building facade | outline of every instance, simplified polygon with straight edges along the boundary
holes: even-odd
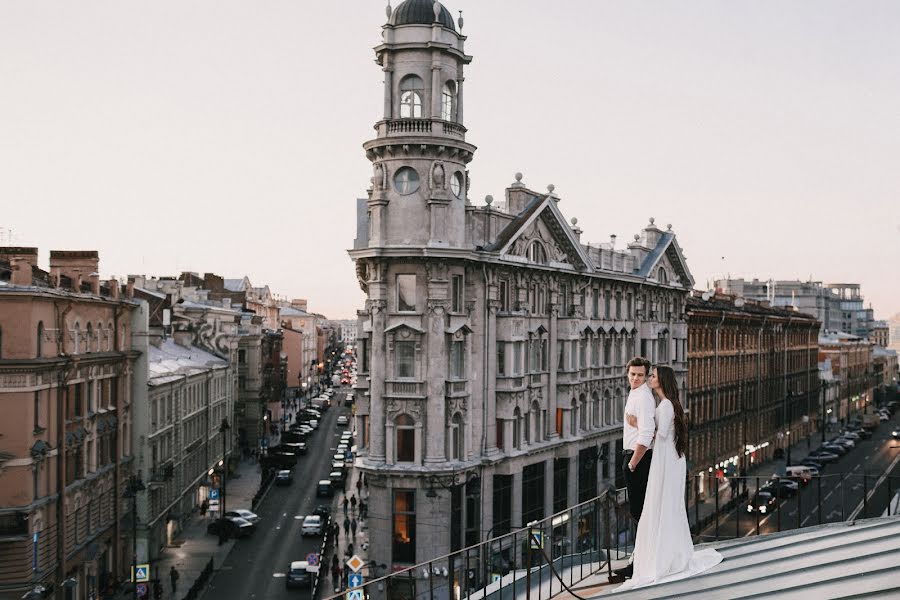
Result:
[[[163,547],[172,543],[184,524],[202,505],[212,484],[208,471],[219,470],[230,436],[230,430],[221,431],[224,419],[231,423],[234,405],[234,378],[231,364],[226,360],[192,345],[191,336],[180,333],[174,338],[164,337],[156,330],[145,337],[147,364],[146,378],[137,384],[146,386],[145,401],[136,407],[135,456],[146,487],[146,493],[138,497],[139,532],[138,538],[142,556],[151,563],[157,559]]]
[[[127,527],[129,505],[121,500],[125,482],[132,470],[133,406],[131,388],[138,353],[133,350],[131,318],[138,305],[121,293],[117,281],[100,282],[98,273],[99,259],[97,251],[51,251],[49,273],[37,266],[37,248],[0,248],[0,406],[4,415],[0,428],[0,599],[17,599],[38,586],[54,590],[52,598],[64,598],[64,581],[72,599],[94,598],[114,582],[124,578],[131,561],[130,531]]]
[[[869,338],[875,345],[884,348],[889,348],[891,343],[890,327],[888,321],[882,320],[880,321],[875,321]]]
[[[722,294],[695,293],[687,301],[688,345],[687,410],[689,430],[689,475],[700,475],[692,492],[702,496],[709,492],[709,473],[722,478],[772,458],[776,450],[812,434],[820,417],[818,335],[819,323],[815,317],[791,309],[770,307],[766,304]]]
[[[290,306],[282,306],[280,310],[280,320],[282,333],[284,337],[283,349],[287,359],[286,384],[288,388],[294,388],[296,395],[303,395],[309,393],[317,385],[319,372],[318,366],[322,359],[318,352],[319,341],[318,336],[318,318],[315,314],[306,312],[306,300],[293,300]]]
[[[854,416],[867,409],[873,399],[873,391],[877,377],[874,372],[873,355],[874,344],[864,338],[841,332],[827,332],[819,336],[819,360],[830,362],[832,372],[830,386],[837,386],[836,405],[830,408],[834,419],[829,419],[832,424],[845,424]]]
[[[687,325],[684,319],[685,301],[693,281],[672,229],[660,230],[652,221],[624,248],[613,243],[582,244],[578,226],[565,221],[552,186],[545,195],[528,189],[519,174],[500,205],[473,206],[468,197],[469,170],[475,147],[465,140],[463,70],[472,59],[446,7],[428,0],[408,0],[392,10],[375,55],[384,72],[384,116],[376,125],[377,136],[363,145],[374,170],[373,184],[357,218],[359,227],[351,254],[367,302],[358,319],[357,443],[361,448],[360,466],[369,484],[370,543],[391,567],[420,562],[510,530],[597,495],[602,481],[612,481],[620,463],[622,415],[628,388],[624,365],[635,353],[673,366],[683,382],[687,364]],[[588,533],[593,525],[587,515],[570,525]]]

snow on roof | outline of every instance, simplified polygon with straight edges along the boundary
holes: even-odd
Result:
[[[144,288],[135,288],[142,292],[160,299],[165,299],[166,295],[160,292],[151,290]]]
[[[225,368],[229,365],[227,361],[197,347],[188,348],[175,343],[171,338],[162,341],[160,348],[150,344],[148,361],[149,385],[159,385],[176,379],[180,377],[193,375],[212,369]]]

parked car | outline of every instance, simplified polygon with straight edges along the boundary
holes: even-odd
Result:
[[[752,498],[747,507],[747,512],[759,512],[764,515],[773,509],[776,503],[776,500],[773,494],[767,491],[760,489]]]
[[[842,456],[848,452],[848,448],[838,444],[828,442],[823,444],[820,448],[828,452]]]
[[[855,442],[851,439],[846,438],[842,437],[836,437],[828,443],[844,447],[848,451],[855,447]]]
[[[334,497],[334,488],[330,480],[325,480],[320,480],[317,485],[317,497]]]
[[[236,517],[244,519],[251,523],[255,525],[259,523],[261,519],[258,515],[254,513],[249,510],[243,509],[236,509],[226,512],[225,515],[227,517]]]
[[[345,468],[345,463],[342,461],[333,460],[331,464],[331,471],[343,471]]]
[[[294,454],[301,455],[306,455],[308,451],[308,446],[306,442],[288,442],[283,445],[293,451]]]
[[[275,485],[283,486],[287,486],[292,484],[293,480],[293,473],[289,470],[280,470],[276,473],[274,481]]]
[[[312,419],[308,422],[310,427],[314,430],[318,429],[319,423],[318,419]]]
[[[309,565],[307,561],[292,561],[285,579],[285,584],[287,589],[296,588],[309,588],[312,584],[312,575],[307,569]]]
[[[256,527],[250,522],[238,517],[225,517],[214,520],[207,525],[207,533],[217,535],[223,535],[230,538],[236,538],[245,537],[251,535]]]
[[[343,487],[344,483],[345,477],[343,470],[337,470],[329,473],[329,481],[332,483],[333,487]]]
[[[879,418],[881,422],[884,422],[890,420],[890,416],[885,413],[878,413]]]
[[[861,436],[857,432],[848,430],[841,431],[840,437],[857,441],[861,440]]]
[[[320,504],[315,509],[312,514],[322,517],[323,521],[327,522],[330,518],[331,510],[329,505],[325,504]]]
[[[808,458],[802,460],[799,464],[811,467],[819,472],[823,470],[826,463],[823,461],[821,462],[811,457],[806,457]]]
[[[301,535],[304,536],[312,535],[317,536],[322,534],[323,520],[320,515],[309,515],[304,518],[301,528]]]
[[[349,418],[345,415],[339,415],[336,422],[338,426],[347,426],[349,423]]]
[[[823,464],[821,463],[827,464],[839,460],[839,454],[828,451],[823,448],[820,448],[810,453],[809,458],[811,458],[818,463]]]

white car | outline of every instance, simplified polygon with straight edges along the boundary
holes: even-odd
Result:
[[[855,441],[859,441],[860,437],[857,433],[849,431],[845,431],[841,433],[841,437],[846,439],[850,439]]]
[[[316,536],[321,535],[323,523],[321,515],[309,515],[304,518],[301,528],[301,536],[313,535]]]
[[[248,510],[244,509],[237,509],[235,510],[231,510],[225,513],[225,517],[236,517],[244,519],[252,524],[256,524],[260,522],[260,517],[256,514]]]
[[[835,439],[834,442],[846,448],[850,449],[855,447],[855,442],[851,439],[843,437],[840,437]]]
[[[308,421],[310,427],[314,430],[318,428],[319,422],[317,419],[310,419],[312,420]]]
[[[347,426],[349,423],[349,418],[345,415],[339,415],[337,419],[337,425],[340,426]]]

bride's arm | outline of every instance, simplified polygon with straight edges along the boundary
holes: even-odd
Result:
[[[659,421],[657,424],[657,438],[666,439],[671,436],[674,425],[674,409],[670,401],[664,401],[660,406],[660,416]]]

